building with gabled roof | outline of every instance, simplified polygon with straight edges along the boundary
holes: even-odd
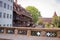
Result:
[[[0,0],[0,26],[8,27],[12,27],[13,14],[13,0]]]
[[[41,17],[38,19],[42,19],[42,20],[44,24],[48,22],[49,23],[53,22],[52,21],[52,18],[45,18]],[[53,16],[57,16],[56,12],[55,11]]]
[[[31,26],[32,28],[33,22],[32,15],[20,5],[17,4],[17,0],[16,0],[13,5],[13,26],[22,27],[30,27]]]

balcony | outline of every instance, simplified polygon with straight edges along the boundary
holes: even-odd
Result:
[[[60,40],[60,28],[48,28],[50,29],[46,28],[35,28],[23,27],[0,27],[0,38],[1,38],[5,39],[4,38],[8,39],[17,40],[21,39],[22,40],[26,40],[24,39],[29,40]]]

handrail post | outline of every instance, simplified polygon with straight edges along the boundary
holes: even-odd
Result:
[[[14,32],[16,36],[18,33],[18,29],[15,29]]]
[[[4,34],[6,34],[6,28],[4,28]]]
[[[57,31],[57,37],[59,37],[60,39],[60,31]]]
[[[31,36],[31,30],[27,30],[27,36]]]
[[[46,31],[41,31],[41,37],[45,37],[46,33]]]

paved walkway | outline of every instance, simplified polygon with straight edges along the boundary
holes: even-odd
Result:
[[[48,37],[43,37],[31,36],[22,35],[18,35],[8,34],[0,34],[0,38],[6,39],[17,40],[60,40],[60,38],[56,38]]]

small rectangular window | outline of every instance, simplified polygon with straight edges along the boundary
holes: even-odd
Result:
[[[12,24],[9,25],[12,26]]]
[[[9,0],[7,1],[13,2],[13,0]]]
[[[9,14],[7,14],[7,18],[9,18]]]
[[[10,15],[10,20],[12,17],[12,15]]]
[[[11,2],[11,0],[7,0],[10,2]]]
[[[9,9],[9,5],[7,5],[7,9]]]
[[[6,3],[4,3],[4,8],[6,8]]]
[[[2,25],[5,26],[5,25],[6,24]]]
[[[1,27],[1,23],[0,25]]]
[[[12,6],[10,6],[10,10],[12,10]]]
[[[6,25],[9,26],[9,24]]]
[[[2,16],[2,12],[0,12],[0,19]]]
[[[13,0],[10,1],[13,2]]]
[[[2,1],[0,1],[0,7],[2,7]]]
[[[12,8],[14,7],[10,6],[10,10],[14,9]]]
[[[11,0],[7,0],[9,1]]]
[[[4,19],[6,17],[6,13],[4,13],[3,15]]]

